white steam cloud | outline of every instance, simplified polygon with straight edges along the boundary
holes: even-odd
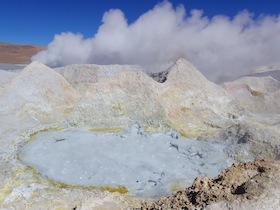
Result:
[[[102,24],[99,28],[97,33],[91,38],[85,40],[81,34],[63,33],[59,35],[55,35],[54,40],[48,45],[48,49],[35,55],[32,59],[41,61],[46,64],[52,66],[60,66],[75,63],[120,64],[145,64],[161,63],[175,60],[181,57],[185,58],[194,64],[210,79],[215,80],[218,76],[237,75],[241,73],[244,69],[254,66],[264,65],[272,63],[276,63],[280,61],[280,16],[262,15],[253,20],[253,14],[247,11],[243,11],[237,14],[233,19],[226,16],[219,15],[209,18],[203,15],[203,11],[199,10],[191,10],[190,14],[187,14],[183,6],[179,6],[175,9],[170,2],[164,1],[142,15],[133,24],[128,24],[122,11],[117,9],[113,9],[105,13],[102,20]]]

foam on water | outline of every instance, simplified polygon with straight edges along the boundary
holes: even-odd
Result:
[[[73,129],[68,129],[60,131],[42,133],[37,135],[36,140],[30,142],[23,147],[21,153],[23,161],[32,166],[41,174],[53,180],[74,185],[95,186],[109,186],[114,187],[122,185],[126,186],[132,195],[141,196],[151,196],[164,195],[170,193],[175,186],[185,187],[191,184],[196,176],[207,176],[212,177],[231,165],[233,161],[228,159],[224,151],[225,145],[213,142],[189,139],[178,136],[176,132],[148,134],[138,130],[124,133],[96,133],[85,130]]]

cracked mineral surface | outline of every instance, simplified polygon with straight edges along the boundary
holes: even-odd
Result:
[[[41,174],[56,181],[73,185],[94,186],[111,186],[113,187],[124,186],[128,189],[130,195],[143,196],[147,197],[171,194],[172,190],[189,186],[197,176],[201,176],[214,177],[234,162],[234,159],[229,158],[225,151],[226,146],[218,142],[202,141],[180,137],[176,132],[162,133],[145,133],[137,125],[130,129],[135,132],[109,133],[105,134],[76,129],[69,129],[60,131],[43,133],[36,136],[36,139],[25,145],[22,150],[21,155],[22,160],[33,167]]]

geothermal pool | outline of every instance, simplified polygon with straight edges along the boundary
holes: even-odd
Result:
[[[42,175],[57,182],[61,182],[73,185],[92,186],[98,187],[103,186],[117,187],[118,186],[125,186],[128,190],[130,195],[141,196],[153,196],[166,195],[179,188],[189,186],[197,176],[205,176],[212,177],[218,175],[221,171],[230,166],[233,162],[225,153],[225,145],[212,141],[201,141],[180,137],[176,132],[160,133],[146,133],[138,128],[122,133],[98,133],[85,130],[71,128],[73,129],[41,133],[36,136],[36,139],[28,143],[22,148],[21,153],[22,160],[27,164],[33,167]]]

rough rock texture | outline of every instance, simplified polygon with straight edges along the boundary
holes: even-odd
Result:
[[[17,76],[10,81],[3,90],[3,94],[0,100],[0,105],[4,111],[4,113],[14,113],[21,118],[32,118],[39,121],[45,121],[56,120],[64,118],[69,114],[79,99],[79,95],[71,85],[60,75],[50,68],[38,62],[34,62],[29,65]]]
[[[185,190],[181,190],[170,196],[162,198],[158,201],[151,203],[147,202],[142,204],[142,209],[202,209],[206,207],[210,209],[277,209],[280,205],[280,162],[271,160],[259,160],[254,162],[244,163],[238,165],[234,165],[230,168],[222,173],[218,176],[212,179],[201,177],[197,178],[194,182],[193,185]],[[270,202],[260,202],[259,197],[263,199],[268,198]],[[216,203],[222,201],[222,203]]]
[[[279,159],[280,155],[280,131],[279,127],[280,125],[279,120],[279,116],[275,118],[278,120],[277,124],[273,124],[270,122],[263,122],[265,121],[258,122],[257,118],[245,121],[239,124],[234,125],[230,127],[222,134],[221,139],[224,139],[225,141],[229,141],[232,146],[235,146],[233,151],[229,151],[229,156],[235,155],[235,159],[240,161],[253,160],[256,158],[268,158]]]
[[[156,81],[162,83],[164,83],[167,79],[170,69],[169,67],[168,69],[161,72],[155,73],[149,73],[148,75]]]
[[[71,124],[93,127],[122,127],[127,128],[137,121],[149,130],[166,130],[172,128],[189,137],[196,137],[205,138],[208,136],[212,136],[223,128],[236,122],[238,117],[244,114],[243,110],[237,104],[229,93],[219,86],[210,82],[191,64],[184,59],[180,59],[169,69],[169,73],[167,79],[164,83],[160,83],[154,80],[146,74],[138,66],[136,69],[132,66],[126,66],[122,69],[118,66],[103,67],[91,66],[87,66],[91,69],[79,70],[74,66],[65,68],[66,70],[60,69],[56,70],[67,78],[67,79],[81,94],[82,98],[69,118]],[[86,86],[82,85],[86,79]],[[107,68],[105,72],[101,69]]]
[[[278,114],[280,114],[280,82],[276,80],[271,77],[244,77],[232,82],[224,83],[223,87],[231,93],[235,99],[239,101],[242,106],[248,110],[254,113]]]
[[[238,105],[228,92],[224,90],[219,86],[209,81],[190,63],[183,59],[180,59],[171,67],[166,82],[162,84],[158,90],[158,95],[159,93],[161,103],[165,110],[168,119],[172,124],[173,127],[185,135],[192,137],[206,138],[204,136],[213,136],[217,132],[229,125],[233,124],[239,119],[236,119],[244,114],[243,110]]]
[[[105,65],[85,64],[72,64],[74,65],[63,66],[65,67],[56,68],[55,71],[56,71],[60,74],[76,89],[83,94],[92,83],[97,83],[104,79],[113,78],[116,74],[121,72],[124,71],[144,71],[144,68],[140,66],[136,65]]]
[[[71,123],[79,125],[81,124],[87,126],[95,128],[103,128],[114,127],[126,129],[136,122],[138,122],[143,125],[155,128],[159,127],[165,123],[165,113],[159,101],[157,101],[157,97],[153,89],[156,89],[157,83],[142,72],[132,71],[125,71],[116,74],[113,78],[108,78],[104,79],[99,82],[91,84],[76,107],[74,111],[70,116]]]
[[[88,189],[69,187],[50,182],[47,178],[38,175],[32,169],[21,162],[18,155],[21,147],[38,132],[53,130],[75,126],[85,129],[91,128],[103,131],[118,131],[129,127],[136,122],[144,126],[146,130],[151,132],[156,131],[176,130],[182,135],[206,140],[214,137],[235,147],[228,150],[228,156],[232,155],[236,161],[245,161],[252,160],[257,157],[268,157],[279,159],[280,131],[280,116],[276,109],[278,101],[274,94],[279,84],[270,78],[249,85],[253,87],[260,87],[266,97],[250,96],[263,98],[252,103],[260,103],[271,108],[265,108],[260,105],[255,105],[265,113],[251,113],[246,110],[248,106],[241,107],[239,102],[225,89],[206,80],[195,67],[181,58],[169,68],[168,74],[164,74],[164,83],[159,83],[144,73],[142,67],[132,66],[119,66],[75,65],[54,70],[36,62],[32,63],[17,75],[1,72],[0,91],[0,209],[38,209],[38,205],[43,209],[127,209],[133,207],[139,207],[139,199],[133,198],[123,195],[106,193]],[[272,167],[261,173],[257,171],[258,165],[264,164],[260,161],[255,164],[251,163],[246,166],[236,166],[238,172],[234,173],[231,184],[225,185],[228,189],[225,198],[229,200],[216,199],[219,203],[211,204],[206,208],[243,209],[256,205],[260,209],[266,209],[262,204],[272,208],[279,206],[279,178],[278,163],[264,161],[265,167]],[[266,187],[259,193],[254,194],[247,178],[255,174],[259,184]],[[245,199],[247,193],[233,196],[230,189],[236,189],[244,183],[248,183],[247,191],[252,199]],[[224,181],[202,179],[212,187],[209,192]],[[198,197],[194,196],[196,204],[200,202]],[[269,98],[274,99],[275,108]],[[197,182],[195,186],[205,187]],[[234,203],[231,198],[238,198]],[[205,192],[200,193],[206,196]]]

